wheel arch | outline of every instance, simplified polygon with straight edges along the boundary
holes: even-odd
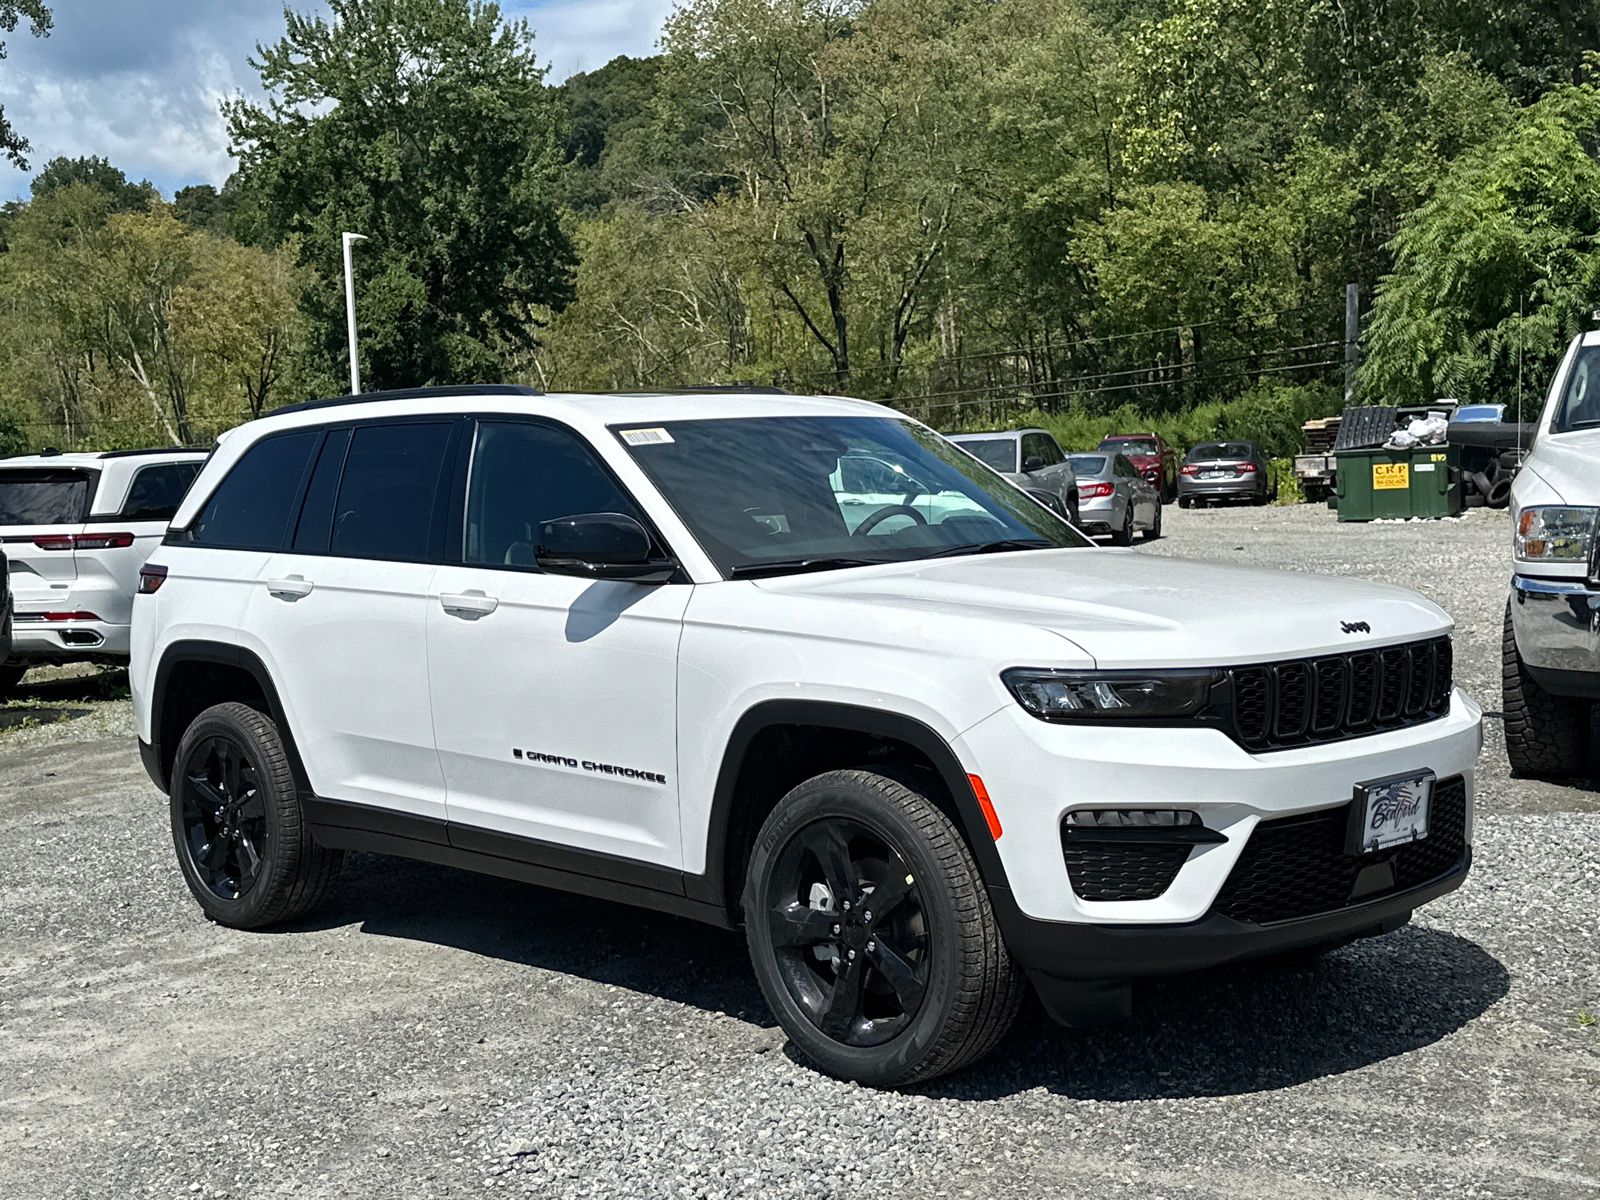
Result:
[[[745,864],[762,822],[784,793],[801,780],[841,767],[875,767],[911,786],[926,785],[930,780],[901,777],[908,771],[932,769],[935,785],[929,798],[947,812],[968,844],[987,886],[1007,886],[1004,868],[965,770],[944,737],[922,721],[902,714],[829,701],[771,700],[754,706],[740,717],[727,741],[718,773],[706,835],[706,868],[702,877],[685,880],[691,897],[723,907],[731,923],[738,924]],[[776,746],[784,756],[784,763],[770,780],[758,775],[767,752]],[[785,738],[798,738],[804,758],[797,758],[793,747],[780,746]]]
[[[182,735],[196,715],[215,704],[233,700],[255,707],[272,719],[282,737],[297,787],[303,792],[312,791],[271,674],[259,655],[240,646],[216,641],[184,640],[173,642],[163,653],[156,670],[150,696],[151,743],[140,747],[148,773],[163,793],[169,789],[173,761]]]

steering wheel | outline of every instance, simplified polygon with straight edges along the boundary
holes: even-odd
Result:
[[[853,536],[862,536],[867,534],[881,522],[896,515],[910,516],[915,524],[926,526],[927,522],[923,515],[909,504],[892,504],[876,510],[864,519],[855,530]]]

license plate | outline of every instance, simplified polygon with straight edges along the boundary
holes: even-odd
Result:
[[[1375,490],[1405,489],[1409,487],[1409,463],[1373,463],[1372,468],[1372,485]]]
[[[1212,480],[1226,477],[1229,473],[1221,471],[1202,471],[1199,476],[1201,479]]]
[[[1426,771],[1356,785],[1346,845],[1347,854],[1362,855],[1423,839],[1427,836],[1431,791],[1436,776],[1432,771]]]

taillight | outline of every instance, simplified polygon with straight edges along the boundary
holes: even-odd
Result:
[[[83,621],[97,621],[101,618],[89,611],[73,611],[71,612],[49,612],[42,614],[44,620],[50,622]]]
[[[1111,482],[1093,482],[1086,484],[1081,484],[1079,490],[1081,499],[1087,499],[1108,496],[1113,493],[1115,485]]]
[[[1240,475],[1254,473],[1257,469],[1255,464],[1251,463],[1240,463],[1235,466],[1236,473]]]
[[[140,568],[137,594],[152,594],[158,591],[167,578],[168,568],[163,565],[147,563]]]
[[[1197,475],[1199,471],[1198,465],[1185,463],[1180,468],[1180,473],[1189,476]]]
[[[133,545],[135,539],[133,533],[115,532],[111,533],[85,533],[70,535],[46,535],[33,538],[35,546],[40,549],[50,551],[61,551],[79,549],[96,549],[125,548]]]

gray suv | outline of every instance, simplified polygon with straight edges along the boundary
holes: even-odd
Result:
[[[1079,493],[1074,470],[1052,435],[1041,429],[1027,428],[1003,432],[952,435],[949,439],[1019,486],[1034,494],[1076,524],[1079,518]]]

